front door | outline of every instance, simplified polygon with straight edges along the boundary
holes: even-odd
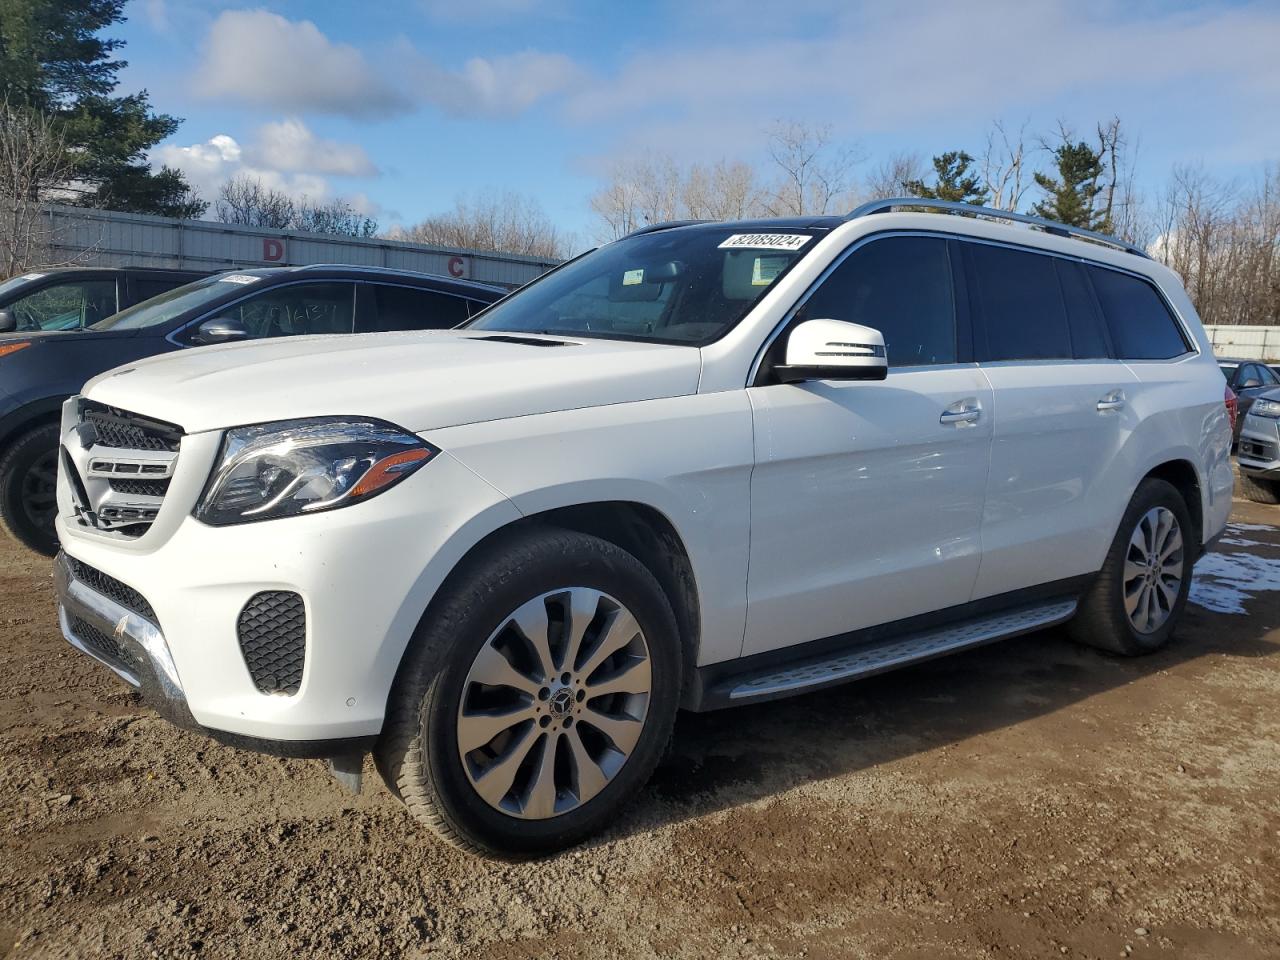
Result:
[[[969,359],[968,339],[958,321],[952,271],[954,244],[938,237],[899,235],[868,239],[855,247],[800,307],[792,323],[829,317],[877,328],[885,335],[890,371],[885,382],[812,382],[796,385],[772,383],[764,382],[748,390],[753,410],[756,460],[751,485],[751,538],[745,656],[966,603],[970,599],[980,563],[979,533],[989,461],[993,405],[991,389],[981,371]]]

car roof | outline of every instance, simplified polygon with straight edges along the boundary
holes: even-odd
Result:
[[[327,276],[339,279],[392,280],[466,296],[477,296],[495,299],[508,293],[506,288],[497,285],[402,269],[346,264],[310,264],[304,265],[268,268],[252,268],[222,272],[279,278],[301,274]]]

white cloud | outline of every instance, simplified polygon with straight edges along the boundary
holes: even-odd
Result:
[[[513,116],[523,112],[539,101],[569,89],[583,73],[566,55],[526,51],[516,54],[491,58],[473,57],[458,71],[445,70],[434,63],[413,53],[408,54],[415,89],[421,98],[454,115],[483,114],[493,116]]]
[[[322,174],[353,176],[368,176],[377,174],[377,169],[362,146],[357,144],[345,143],[318,137],[298,118],[289,118],[281,121],[266,124],[259,128],[256,142],[246,149],[246,160],[253,165],[281,171],[297,172],[304,171]]]
[[[582,73],[567,56],[529,50],[504,56],[471,58],[459,69],[449,69],[422,55],[403,37],[387,45],[376,59],[377,69],[366,54],[351,45],[333,42],[311,21],[292,21],[266,10],[222,12],[211,25],[194,78],[195,92],[209,98],[224,98],[291,113],[329,113],[371,120],[411,110],[420,104],[430,104],[455,115],[515,116],[544,99],[568,89]],[[482,6],[516,9],[522,0],[480,0]]]
[[[188,145],[170,144],[162,145],[151,152],[152,162],[181,169],[189,181],[207,201],[215,199],[222,184],[232,177],[243,174],[261,180],[265,186],[299,197],[304,196],[317,200],[331,198],[335,193],[328,176],[373,176],[378,172],[361,146],[316,137],[306,125],[294,117],[261,126],[252,141],[242,144],[229,134],[219,134],[202,143]],[[358,211],[372,213],[377,207],[363,193],[346,197]]]
[[[384,116],[407,109],[410,100],[373,69],[361,52],[351,45],[333,42],[310,20],[293,21],[264,10],[222,12],[211,26],[195,76],[195,91],[208,98],[222,97],[294,112],[313,111],[360,117]]]

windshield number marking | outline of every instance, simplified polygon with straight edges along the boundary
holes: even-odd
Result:
[[[798,235],[765,233],[759,234],[736,234],[729,237],[718,246],[722,249],[766,249],[792,251],[798,251],[812,238],[807,235]]]

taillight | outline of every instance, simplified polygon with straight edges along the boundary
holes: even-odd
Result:
[[[1238,416],[1238,398],[1229,385],[1225,387],[1224,402],[1229,418],[1233,434],[1236,427]]]

